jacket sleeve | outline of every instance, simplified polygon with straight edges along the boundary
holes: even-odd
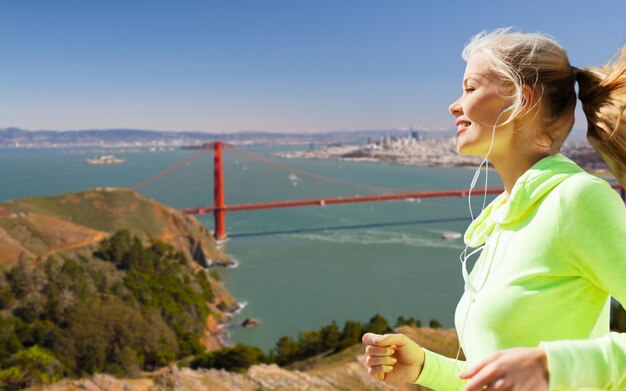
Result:
[[[559,227],[570,252],[570,258],[581,275],[595,285],[617,299],[622,305],[626,304],[626,209],[620,196],[604,180],[588,177],[583,180],[576,180],[566,186],[561,196]],[[626,389],[626,334],[612,332],[603,337],[580,340],[567,340],[542,342],[547,358],[550,390],[585,387],[603,389]]]
[[[422,348],[425,354],[425,361],[421,372],[414,384],[418,384],[422,386],[430,388],[437,391],[459,391],[467,381],[459,378],[458,374],[462,371],[466,369],[466,362],[449,358]]]

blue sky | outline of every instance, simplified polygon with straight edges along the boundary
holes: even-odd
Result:
[[[626,1],[563,1],[497,1],[329,0],[115,1],[66,1],[0,0],[0,128],[14,126],[33,130],[46,129],[63,130],[121,128],[223,132],[249,130],[309,132],[318,131],[397,128],[452,129],[454,124],[446,108],[461,92],[460,84],[465,65],[459,55],[470,36],[482,30],[512,25],[524,31],[537,31],[553,35],[568,51],[573,66],[600,65],[626,42]],[[574,128],[586,128],[580,119]]]

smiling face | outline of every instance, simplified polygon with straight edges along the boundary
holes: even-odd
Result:
[[[493,127],[497,119],[499,124],[495,132],[494,145],[490,155],[501,154],[506,145],[510,145],[510,141],[513,133],[511,124],[499,126],[508,119],[510,113],[504,113],[498,118],[501,113],[513,103],[513,101],[502,97],[500,93],[501,89],[494,74],[486,66],[484,55],[477,53],[468,60],[463,81],[463,95],[449,106],[450,113],[456,117],[455,125],[457,126],[457,149],[461,155],[485,156],[488,152],[492,137]]]

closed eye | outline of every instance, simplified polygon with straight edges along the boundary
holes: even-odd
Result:
[[[470,87],[466,88],[463,90],[467,93],[469,93],[475,90],[475,88],[468,88]]]

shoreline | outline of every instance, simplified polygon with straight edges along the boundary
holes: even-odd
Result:
[[[411,143],[401,141],[399,146],[394,144],[386,149],[381,149],[372,145],[360,146],[333,146],[317,150],[282,152],[272,153],[268,156],[289,160],[332,160],[342,162],[364,162],[394,164],[395,165],[440,168],[453,168],[476,169],[484,159],[476,156],[462,156],[457,154],[455,148],[453,153],[449,147],[450,140],[442,139],[429,139],[429,144],[436,140],[434,144],[439,147],[434,155],[432,150],[426,155],[415,154],[424,146],[418,144],[423,140]],[[594,158],[588,157],[590,145],[566,145],[561,152],[590,174],[597,176],[608,181],[615,180],[614,176],[597,153],[591,152]],[[490,164],[489,171],[495,171],[494,164]],[[417,151],[414,150],[417,145]]]
[[[269,154],[269,156],[289,160],[330,160],[352,162],[361,162],[384,163],[406,166],[437,167],[448,168],[471,168],[479,165],[482,159],[478,157],[474,157],[458,156],[458,158],[448,155],[441,157],[435,157],[429,156],[423,157],[396,155],[365,155],[357,157],[347,156],[343,153],[330,152],[321,154],[319,150],[312,152],[308,151],[292,152],[280,152]]]

